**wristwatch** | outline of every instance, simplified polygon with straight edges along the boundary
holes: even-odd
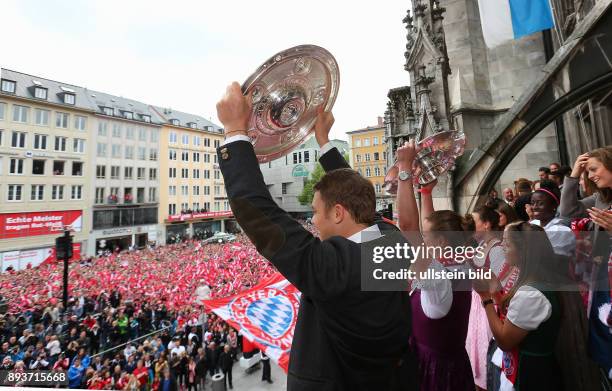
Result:
[[[483,300],[482,303],[483,308],[486,308],[487,305],[495,303],[493,302],[495,301],[491,298],[485,300]]]
[[[402,181],[405,181],[412,178],[412,173],[407,171],[401,170],[398,175],[398,179]]]

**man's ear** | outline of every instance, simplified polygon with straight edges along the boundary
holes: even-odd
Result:
[[[343,206],[339,204],[335,204],[333,208],[333,212],[332,217],[334,221],[335,224],[340,224],[345,219],[347,211],[346,210]]]

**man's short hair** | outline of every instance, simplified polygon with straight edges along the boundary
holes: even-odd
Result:
[[[545,172],[546,174],[550,174],[551,172],[550,168],[548,167],[540,167],[538,171],[541,172]]]
[[[364,178],[357,172],[351,169],[345,168],[331,171],[324,175],[318,183],[314,187],[314,191],[318,191],[325,204],[327,210],[337,204],[342,205],[350,214],[356,223],[370,225],[374,224],[374,219],[376,204],[376,198],[374,188],[371,182]]]

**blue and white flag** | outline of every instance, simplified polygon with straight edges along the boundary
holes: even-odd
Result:
[[[552,28],[554,24],[551,7],[548,0],[478,0],[482,27],[485,42],[488,47],[495,47],[507,41],[520,38],[530,34]]]

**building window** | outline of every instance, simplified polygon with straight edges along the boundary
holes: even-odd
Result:
[[[187,126],[193,129],[196,129],[197,128],[197,124],[193,122],[190,122],[186,125],[189,125]]]
[[[111,154],[112,158],[121,158],[121,154],[122,146],[119,144],[112,144],[112,149]]]
[[[16,82],[14,81],[3,79],[2,78],[1,84],[1,88],[2,92],[11,93],[13,93],[14,94],[16,90]]]
[[[34,201],[42,201],[44,198],[44,185],[31,185],[31,200]]]
[[[378,138],[379,137],[375,136],[373,138],[373,145],[376,146],[378,145]]]
[[[149,202],[154,203],[152,202],[157,202],[156,195],[156,188],[149,188],[148,201]]]
[[[387,153],[385,152],[383,152],[383,160],[387,161],[386,160],[386,157]]]
[[[189,152],[187,151],[182,151],[182,156],[181,160],[184,161],[189,161],[188,156],[189,156]]]
[[[215,185],[214,188],[214,195],[216,196],[220,195],[220,186]]]
[[[380,169],[378,166],[374,168],[375,177],[376,176],[380,176]]]
[[[146,169],[142,167],[138,167],[137,170],[137,179],[142,180],[146,179],[145,177],[146,173]]]
[[[0,120],[4,120],[5,118],[6,106],[8,106],[4,103],[0,102]]]
[[[82,116],[75,116],[75,120],[74,125],[75,129],[82,131],[84,131],[86,130],[86,126],[87,118]]]
[[[181,188],[181,194],[182,196],[186,196],[190,195],[188,193],[188,186],[186,185],[182,185]]]
[[[85,140],[83,139],[75,139],[77,138],[73,139],[73,151],[77,153],[84,153],[85,151]]]
[[[103,187],[98,187],[96,188],[95,197],[95,203],[98,204],[103,204],[105,200],[104,196],[105,190],[105,188]]]
[[[98,125],[98,136],[103,136],[103,137],[107,136],[108,133],[107,132],[108,123],[106,122],[99,122]]]
[[[34,143],[33,148],[37,150],[46,150],[47,148],[47,135],[39,134],[35,134],[34,137]]]
[[[379,154],[380,153],[376,152],[374,154],[374,160],[377,161],[379,160]]]
[[[175,150],[171,149],[169,149],[169,160],[177,160],[177,154]]]
[[[22,193],[23,185],[17,184],[9,184],[8,187],[8,193],[7,200],[10,201],[22,201]]]
[[[99,179],[106,179],[106,166],[104,165],[97,165],[96,168],[96,178]]]
[[[169,142],[172,143],[176,143],[177,141],[177,133],[175,132],[170,132],[169,135]]]
[[[53,175],[64,175],[64,169],[65,163],[64,161],[60,161],[54,160],[53,163]]]
[[[216,180],[220,180],[220,171],[216,169],[214,171],[214,179]]]
[[[376,193],[381,193],[381,185],[378,183],[375,184],[375,189]]]
[[[204,186],[204,195],[210,195],[210,186]]]
[[[2,146],[3,142],[3,138],[4,132],[1,128],[0,131],[0,146]]]
[[[71,188],[71,199],[74,200],[81,200],[82,198],[82,185],[73,185]]]
[[[112,137],[119,138],[123,137],[122,136],[122,130],[121,125],[117,124],[113,124],[113,126]]]
[[[176,178],[176,168],[169,168],[169,178]]]
[[[35,87],[35,89],[34,94],[35,98],[46,100],[47,99],[48,91],[46,88],[40,87]]]
[[[210,139],[208,138],[204,138],[204,147],[210,147]]]
[[[214,140],[214,148],[218,148],[220,145],[220,140]]]
[[[282,195],[286,195],[288,191],[288,189],[289,183],[282,183]]]
[[[176,196],[176,186],[169,186],[169,196]]]
[[[173,126],[174,125],[178,126],[180,123],[178,119],[171,119],[170,122]]]
[[[371,170],[368,166],[365,170],[366,174],[366,177],[370,177],[371,175]]]
[[[137,190],[136,202],[140,204],[145,202],[145,188],[141,187],[140,186]]]
[[[74,94],[66,93],[64,95],[64,103],[67,104],[74,105],[75,103],[75,96]]]
[[[354,141],[355,147],[361,147],[361,140],[359,139],[355,139],[355,143]]]
[[[158,153],[157,149],[151,148],[149,151],[149,160],[152,161],[157,161]]]
[[[28,119],[29,107],[17,105],[13,105],[13,121],[16,122],[27,123]]]
[[[107,107],[103,107],[102,110],[103,108],[103,113],[106,115],[112,116],[114,112],[113,108]]]
[[[204,170],[204,179],[210,179],[210,170]]]
[[[364,137],[363,142],[364,147],[366,147],[370,146],[370,140],[369,138],[365,138]]]
[[[138,147],[138,159],[141,160],[146,160],[147,157],[146,152],[147,152],[145,147]]]
[[[56,151],[66,151],[66,144],[67,138],[65,137],[55,136],[55,140],[54,149]]]
[[[133,140],[134,138],[134,128],[131,126],[126,126],[126,139]]]
[[[134,158],[134,146],[128,145],[127,145],[125,147],[125,159],[130,159],[130,160]]]
[[[139,141],[147,141],[147,129],[143,128],[139,128]]]
[[[12,132],[11,147],[16,148],[25,148],[26,138],[26,133],[24,132],[20,132],[14,131]]]
[[[206,153],[204,153],[204,163],[210,163],[210,154]]]
[[[181,213],[183,213],[187,211],[188,209],[188,204],[186,201],[185,203],[181,203]]]
[[[196,152],[194,152],[193,155],[193,161],[196,162],[200,162],[200,153]]]
[[[298,154],[299,153],[295,152],[293,154],[293,164],[298,164]]]
[[[68,113],[56,112],[56,127],[61,128],[68,128],[69,115]]]
[[[150,123],[151,121],[151,119],[149,115],[140,114],[141,118],[144,122]]]
[[[193,195],[195,196],[199,196],[200,194],[200,187],[198,186],[193,186]]]
[[[201,144],[201,140],[200,136],[194,136],[193,139],[193,144],[196,146],[200,146]]]
[[[49,110],[39,109],[35,109],[35,124],[41,126],[48,126],[49,122],[49,118],[50,112]]]
[[[133,113],[129,111],[124,111],[123,113],[125,118],[128,119],[132,120],[133,118]]]
[[[189,143],[189,136],[185,134],[183,135],[182,136],[182,144],[184,145],[188,145]]]
[[[35,159],[34,158],[32,165],[32,175],[44,175],[45,167],[45,160]]]
[[[361,156],[362,155],[358,154],[354,157],[356,158],[356,162],[361,162]]]
[[[64,185],[53,185],[52,188],[52,200],[62,200],[64,197]]]
[[[157,169],[155,168],[150,168],[149,171],[149,180],[156,180],[157,178]]]
[[[309,151],[304,151],[304,163],[308,163],[310,162]]]
[[[190,171],[186,168],[183,168],[181,171],[181,178],[188,178],[188,171]]]
[[[198,211],[200,208],[200,203],[198,202],[194,202],[193,205],[193,209],[194,211]]]
[[[159,138],[159,134],[157,129],[156,131],[155,129],[151,131],[151,142],[158,142]]]
[[[83,176],[83,164],[85,163],[81,162],[73,161],[72,164],[72,176]]]
[[[109,179],[120,179],[120,166],[111,166],[111,178]]]
[[[129,180],[133,179],[133,167],[124,167],[124,178],[125,180]]]
[[[175,215],[176,213],[176,204],[169,204],[169,215]]]
[[[10,160],[9,174],[14,175],[21,175],[23,174],[24,166],[24,159],[12,158]]]
[[[193,179],[200,179],[200,170],[198,169],[193,169]]]

